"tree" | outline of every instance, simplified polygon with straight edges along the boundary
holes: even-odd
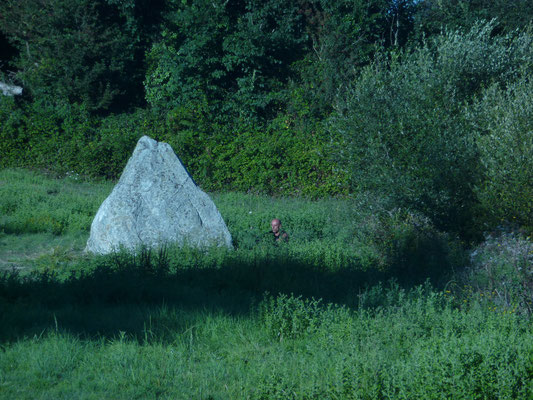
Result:
[[[482,172],[483,179],[475,189],[486,217],[485,222],[489,223],[489,229],[505,223],[510,223],[524,228],[533,234],[533,157],[533,100],[531,96],[533,89],[531,70],[515,82],[510,83],[506,89],[502,89],[501,85],[495,84],[489,87],[471,108],[470,115],[473,130],[477,133],[477,142],[480,153],[480,161],[483,167]]]
[[[331,112],[334,99],[344,91],[360,72],[363,67],[371,63],[377,53],[381,53],[386,48],[399,48],[404,46],[412,28],[412,20],[416,1],[410,0],[343,0],[339,1],[313,0],[302,0],[299,11],[305,16],[306,30],[309,40],[306,56],[299,64],[300,84],[304,86],[310,102],[324,114]]]
[[[496,18],[498,25],[493,34],[510,32],[516,29],[523,29],[533,22],[533,9],[529,0],[422,0],[418,2],[414,18],[415,32],[415,38],[420,39],[439,34],[444,27],[451,29],[468,29],[478,20],[489,21]]]
[[[394,199],[397,205],[417,210],[432,218],[439,228],[450,229],[467,236],[473,225],[473,213],[479,202],[473,189],[479,183],[482,175],[475,133],[465,112],[465,107],[482,94],[485,87],[496,84],[502,87],[518,78],[523,70],[533,65],[530,33],[493,38],[494,23],[474,25],[469,32],[449,31],[434,37],[423,46],[411,52],[396,53],[389,59],[381,59],[366,67],[336,104],[336,113],[332,116],[330,128],[344,135],[338,149],[339,159],[351,173],[353,191],[375,190]],[[516,136],[514,132],[506,136],[509,142]]]
[[[305,40],[302,20],[295,5],[278,0],[263,1],[251,0],[236,1],[216,0],[194,0],[189,2],[173,2],[172,11],[167,15],[161,41],[153,46],[149,54],[149,67],[145,83],[148,102],[154,107],[169,110],[189,102],[200,103],[207,99],[212,109],[220,115],[228,113],[246,118],[263,118],[275,107],[284,84],[288,81],[291,73],[289,66],[303,54]]]
[[[19,52],[14,64],[17,69],[15,77],[34,98],[47,99],[51,102],[83,103],[94,112],[105,112],[121,110],[143,102],[142,88],[139,84],[142,78],[143,55],[140,50],[146,43],[146,36],[136,23],[134,8],[146,1],[133,1],[121,3],[122,9],[118,8],[114,1],[96,0],[5,0],[0,5],[0,26],[5,36]]]

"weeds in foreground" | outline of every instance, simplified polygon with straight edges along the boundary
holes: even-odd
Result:
[[[480,302],[459,309],[449,297],[427,285],[408,290],[393,284],[389,286],[378,285],[360,293],[361,305],[356,309],[293,295],[265,295],[250,306],[247,313],[231,314],[223,306],[193,309],[173,302],[119,302],[95,298],[85,303],[56,302],[40,305],[36,299],[2,301],[2,327],[13,326],[15,313],[20,318],[47,314],[48,326],[21,340],[3,341],[0,359],[0,398],[31,398],[36,395],[46,398],[76,397],[83,398],[184,398],[320,399],[405,398],[475,398],[528,399],[533,393],[533,333],[528,321],[516,315],[491,312]],[[114,329],[89,335],[81,333],[83,320],[87,329],[107,324]]]
[[[528,307],[531,240],[511,233],[486,239],[468,261],[459,243],[433,227],[423,216],[366,198],[314,202],[234,194],[218,194],[213,196],[235,239],[235,250],[166,247],[95,257],[71,251],[68,242],[82,247],[87,230],[77,231],[78,216],[72,207],[64,229],[58,236],[44,228],[38,233],[0,233],[0,259],[17,246],[21,258],[32,244],[50,242],[49,248],[26,260],[27,269],[0,272],[0,399],[50,398],[269,399],[473,398],[526,399],[533,397],[533,335]],[[288,245],[274,246],[262,236],[272,216],[281,217],[292,238]],[[21,220],[29,209],[22,203],[1,221]],[[89,184],[83,197],[96,209],[99,189]],[[42,208],[35,207],[35,215],[53,214],[52,203],[45,199]],[[31,186],[34,178],[23,175],[18,191]],[[449,274],[472,262],[463,275]],[[77,183],[72,182],[74,193],[83,193]],[[442,290],[425,282],[429,276]],[[58,182],[44,180],[45,187]],[[7,204],[2,196],[0,206]]]

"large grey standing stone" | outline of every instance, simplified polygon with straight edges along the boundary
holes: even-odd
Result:
[[[171,243],[186,244],[197,247],[201,247],[214,245],[232,247],[231,236],[218,210],[208,195],[198,188],[168,143],[157,142],[149,137],[145,136],[140,139],[119,180],[112,192],[101,205],[92,223],[90,235],[86,248],[88,252],[106,254],[122,248],[133,250],[141,246],[151,247]]]

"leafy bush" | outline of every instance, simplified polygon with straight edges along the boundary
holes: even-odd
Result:
[[[369,215],[359,231],[361,243],[369,247],[371,258],[378,267],[407,282],[416,282],[421,277],[430,277],[434,279],[445,279],[450,276],[454,268],[466,264],[465,254],[459,242],[451,236],[436,229],[428,218],[416,213],[400,209],[394,209],[389,211],[384,210],[379,214]]]
[[[313,332],[317,328],[320,321],[321,301],[317,300],[302,299],[301,296],[297,297],[282,294],[276,297],[267,295],[260,304],[258,312],[260,320],[271,335],[280,341],[301,336],[308,332]]]
[[[212,154],[214,159],[212,183],[214,190],[225,190],[230,189],[248,192],[289,195],[302,195],[310,197],[318,197],[328,195],[334,195],[346,192],[345,175],[329,163],[327,139],[319,126],[310,127],[311,131],[304,131],[293,125],[290,116],[280,116],[263,129],[249,129],[229,135],[230,140],[221,141],[213,147]]]
[[[0,101],[0,114],[6,115],[6,123],[0,130],[0,137],[2,144],[3,157],[0,161],[2,167],[26,167],[41,168],[61,173],[74,170],[81,173],[83,161],[80,152],[85,149],[89,140],[96,135],[97,120],[90,116],[86,108],[75,104],[71,105],[55,106],[45,101],[36,101],[32,103],[18,105],[11,99],[3,97]]]
[[[470,114],[472,126],[478,136],[477,143],[480,154],[480,161],[483,167],[483,179],[475,189],[478,197],[489,229],[506,222],[521,226],[533,234],[533,157],[533,100],[531,96],[533,85],[530,75],[525,74],[522,78],[504,88],[496,84],[489,87],[472,107]],[[522,67],[527,70],[527,64]]]
[[[126,114],[111,115],[104,118],[93,117],[83,105],[54,106],[40,100],[20,107],[11,98],[0,98],[0,115],[6,120],[0,129],[0,148],[4,156],[0,159],[0,166],[42,168],[64,174],[70,170],[86,176],[114,179],[119,177],[139,138],[144,135],[169,143],[200,186],[209,191],[233,190],[249,192],[317,197],[347,193],[346,175],[330,163],[328,137],[318,121],[310,121],[305,126],[298,123],[304,118],[292,115],[281,115],[265,126],[254,127],[238,123],[227,125],[215,123],[204,103],[193,103],[178,107],[166,113],[140,109]]]
[[[103,118],[93,117],[85,106],[75,104],[58,106],[42,101],[18,105],[11,98],[2,97],[0,101],[0,116],[5,116],[6,123],[0,128],[1,149],[3,156],[0,160],[0,167],[27,167],[43,169],[61,174],[72,172],[85,176],[115,179],[119,177],[139,138],[145,134],[155,138],[162,138],[166,127],[159,115],[150,111],[139,109],[132,113],[113,115]]]
[[[502,84],[519,78],[521,69],[532,69],[531,33],[513,34],[503,37],[492,37],[493,23],[475,25],[469,32],[448,31],[432,39],[422,47],[403,54],[392,53],[390,60],[382,58],[364,70],[347,91],[347,95],[338,99],[336,114],[330,120],[330,129],[341,134],[337,151],[338,157],[351,177],[352,190],[374,190],[392,197],[398,206],[416,209],[431,218],[438,228],[451,229],[465,236],[472,235],[476,228],[472,218],[478,201],[472,189],[480,180],[480,163],[474,135],[465,112],[465,103],[471,102],[476,94],[480,94],[483,88],[495,82]]]
[[[477,296],[483,298],[492,306],[501,311],[522,313],[531,315],[533,311],[533,243],[530,239],[516,233],[503,231],[487,237],[485,241],[471,252],[472,265],[464,272],[463,279],[464,290],[470,291],[472,296]]]
[[[3,122],[0,125],[0,152],[2,156],[0,158],[0,167],[4,168],[8,166],[14,166],[21,163],[20,159],[24,153],[25,147],[25,138],[23,117],[24,115],[22,108],[18,107],[13,97],[0,96],[0,118]]]
[[[102,177],[108,179],[117,179],[120,175],[133,151],[137,142],[143,134],[143,131],[146,127],[146,122],[143,117],[146,114],[140,111],[138,113],[126,114],[114,116],[110,116],[100,121],[97,129],[92,136],[86,139],[80,143],[79,156],[79,163],[74,170],[85,175],[96,177]]]

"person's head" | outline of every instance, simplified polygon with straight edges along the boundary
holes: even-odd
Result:
[[[271,221],[271,228],[273,233],[275,234],[279,233],[279,232],[281,228],[281,221],[278,219],[276,218]]]

